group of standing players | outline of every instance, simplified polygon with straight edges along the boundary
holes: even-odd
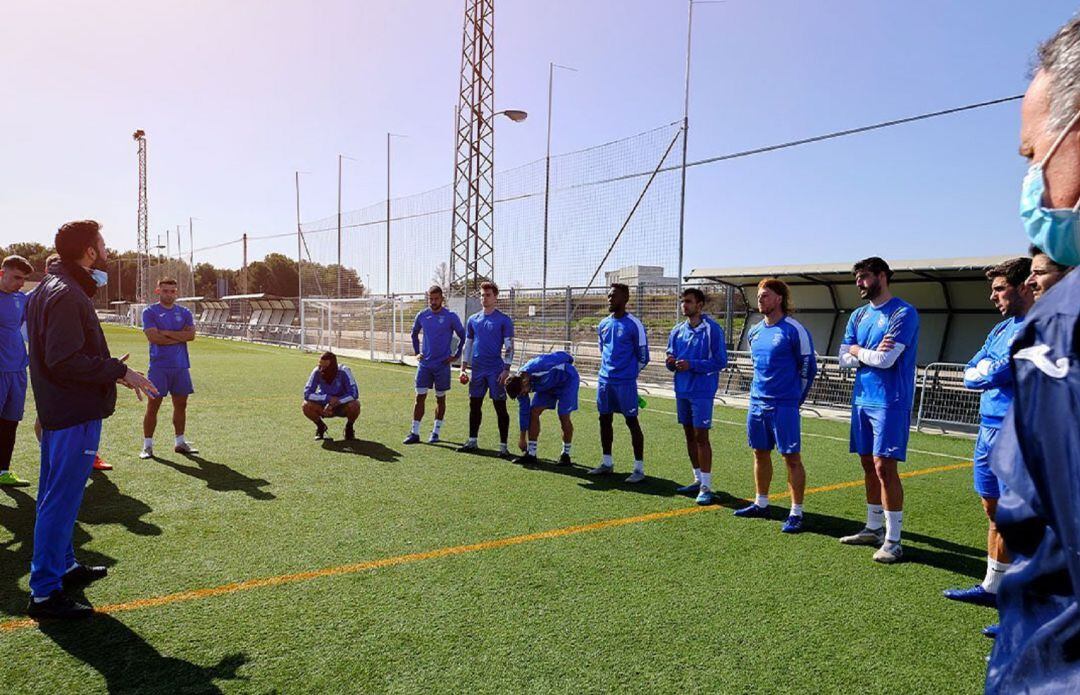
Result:
[[[484,399],[491,399],[498,423],[498,455],[524,465],[537,465],[542,412],[556,409],[562,431],[562,450],[556,465],[571,466],[574,429],[570,414],[577,410],[580,379],[573,355],[560,351],[533,357],[513,373],[514,322],[498,309],[498,286],[487,281],[480,286],[482,309],[464,323],[445,305],[442,288],[432,286],[428,293],[429,307],[417,314],[411,334],[418,363],[412,425],[404,444],[418,444],[429,391],[434,389],[438,407],[428,442],[439,442],[452,376],[452,364],[461,359],[460,383],[469,385],[469,436],[458,452],[477,452]],[[866,481],[867,518],[865,528],[840,540],[847,545],[875,545],[874,560],[885,563],[900,561],[903,490],[896,466],[906,455],[914,390],[919,319],[915,308],[890,293],[891,270],[883,258],[871,257],[853,265],[854,281],[867,304],[852,312],[840,351],[841,366],[855,368],[850,450],[860,457]],[[794,318],[790,290],[781,280],[764,279],[758,287],[757,306],[764,319],[746,333],[754,368],[746,426],[747,440],[754,457],[755,500],[734,514],[743,518],[770,518],[769,491],[773,472],[771,453],[776,448],[785,463],[791,506],[781,530],[788,534],[802,531],[806,475],[801,456],[800,407],[810,392],[818,369],[811,334]],[[683,320],[671,329],[665,353],[665,367],[672,372],[678,422],[683,428],[693,480],[678,490],[705,506],[714,502],[710,432],[720,373],[728,363],[724,329],[705,312],[706,296],[699,288],[687,288],[680,297]],[[609,313],[597,326],[596,404],[600,429],[600,461],[587,475],[613,476],[614,415],[621,415],[629,432],[634,464],[626,484],[645,482],[645,438],[639,419],[638,377],[651,360],[647,331],[641,320],[626,309],[631,295],[626,284],[613,283],[607,295]],[[510,455],[508,399],[518,400],[520,457]]]

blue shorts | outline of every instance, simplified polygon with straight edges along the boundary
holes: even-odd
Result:
[[[0,419],[12,421],[22,421],[24,411],[27,387],[27,376],[25,370],[9,372],[0,372]]]
[[[470,398],[482,398],[488,394],[492,400],[505,400],[507,397],[505,386],[497,382],[501,372],[478,372],[474,371],[470,376],[469,389],[469,394]]]
[[[451,367],[449,363],[444,362],[440,365],[430,365],[420,364],[416,372],[415,387],[417,394],[426,394],[430,388],[434,388],[437,396],[445,395],[451,388]]]
[[[194,391],[189,369],[164,369],[151,366],[147,373],[147,377],[157,389],[160,397],[168,395],[179,396],[191,395]]]
[[[630,381],[611,381],[599,380],[597,386],[597,410],[600,415],[607,415],[613,413],[619,413],[626,417],[638,417],[638,393],[636,380]]]
[[[851,413],[850,440],[850,452],[863,456],[867,455],[904,461],[910,433],[910,412],[906,409],[891,409],[853,405]]]
[[[576,372],[571,372],[572,378],[559,390],[555,392],[537,392],[532,396],[531,408],[556,409],[559,415],[566,415],[578,409],[578,395],[580,379]]]
[[[682,425],[690,425],[696,429],[711,429],[711,425],[713,406],[713,398],[690,398],[676,397],[678,423]]]
[[[775,406],[759,404],[751,404],[747,416],[747,436],[749,447],[755,450],[770,451],[775,448],[782,454],[792,454],[801,452],[801,421],[798,406],[792,405]]]
[[[984,499],[998,499],[1001,495],[1001,486],[997,477],[990,468],[990,454],[1000,430],[992,427],[980,426],[974,449],[974,490]]]

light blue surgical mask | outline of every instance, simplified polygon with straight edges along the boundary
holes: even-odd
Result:
[[[1030,167],[1023,181],[1020,209],[1020,215],[1029,241],[1057,263],[1070,266],[1080,265],[1080,199],[1073,208],[1054,209],[1043,207],[1045,188],[1044,167],[1080,118],[1080,110],[1061,133],[1043,159]]]
[[[107,285],[108,281],[108,274],[106,271],[98,269],[92,269],[90,272],[91,277],[99,288]]]

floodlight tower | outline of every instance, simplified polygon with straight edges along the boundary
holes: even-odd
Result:
[[[151,294],[150,283],[150,252],[148,232],[147,175],[147,145],[145,132],[140,129],[133,132],[133,139],[137,142],[138,154],[138,200],[137,223],[137,274],[136,301],[140,303],[148,303]]]

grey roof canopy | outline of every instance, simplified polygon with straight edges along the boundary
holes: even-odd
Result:
[[[991,327],[1002,318],[989,302],[986,269],[1015,256],[997,256],[888,261],[894,273],[891,283],[894,294],[914,305],[920,313],[921,329],[917,356],[919,364],[942,361],[965,362],[979,349]],[[754,307],[754,289],[763,278],[779,278],[791,286],[797,319],[812,333],[818,354],[835,354],[841,343],[848,314],[863,303],[853,282],[852,262],[836,263],[694,269],[686,279],[690,281],[715,282],[738,288],[748,301],[747,321],[737,343],[740,349],[745,349],[745,330],[759,319]]]

